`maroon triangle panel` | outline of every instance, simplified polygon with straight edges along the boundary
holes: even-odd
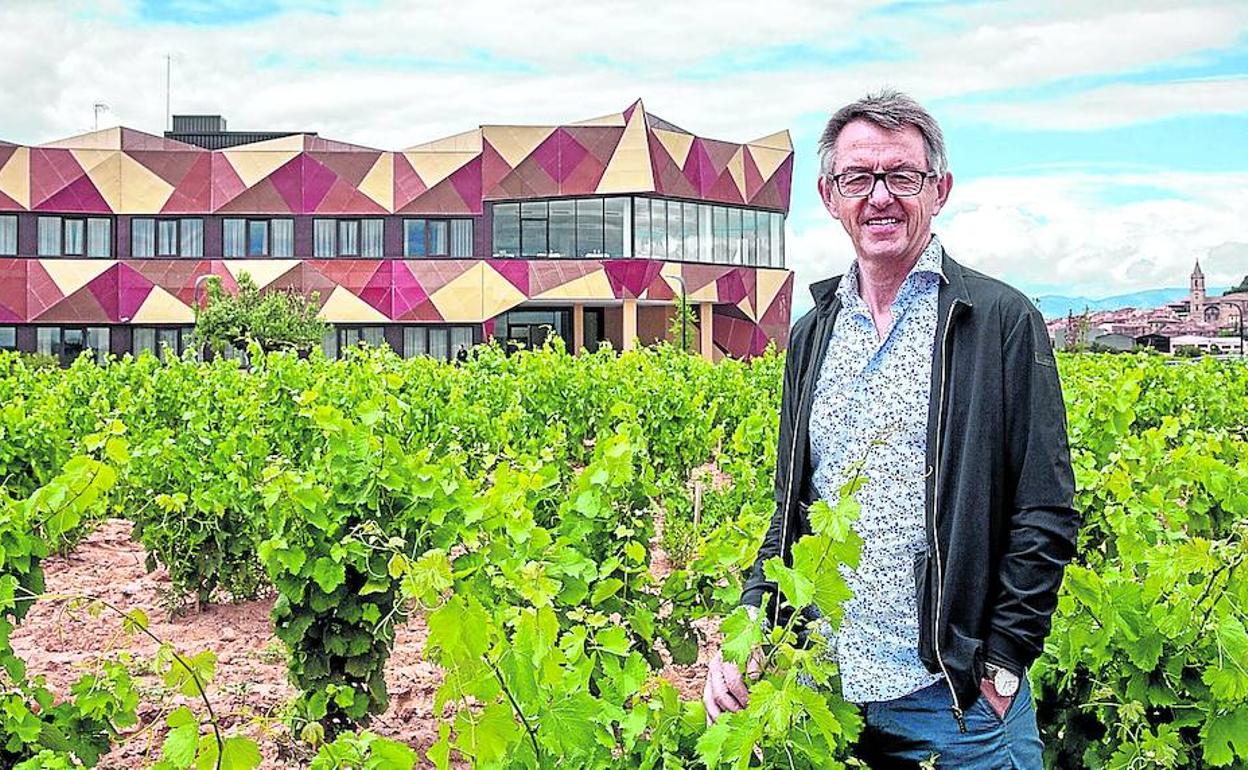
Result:
[[[87,324],[104,324],[116,322],[101,304],[88,287],[84,286],[69,296],[54,305],[39,315],[36,320],[43,323]]]
[[[394,204],[396,211],[400,211],[417,197],[429,189],[413,168],[404,153],[394,153]]]
[[[27,288],[28,272],[27,267],[31,260],[24,259],[0,259],[0,320],[7,322],[20,322],[26,320],[27,304]]]

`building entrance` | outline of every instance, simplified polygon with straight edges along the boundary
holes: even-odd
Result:
[[[573,307],[543,307],[512,310],[498,316],[495,329],[495,336],[503,341],[509,349],[533,349],[541,347],[551,335],[557,335],[564,340],[568,348],[572,348],[574,336]],[[603,308],[583,308],[583,345],[590,352],[596,351],[604,339]]]

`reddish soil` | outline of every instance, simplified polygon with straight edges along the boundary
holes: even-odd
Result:
[[[44,564],[49,595],[88,595],[111,602],[125,611],[140,607],[149,616],[152,632],[184,654],[212,650],[217,656],[216,673],[207,693],[223,727],[249,735],[260,743],[264,770],[306,767],[282,719],[284,708],[297,694],[286,678],[283,646],[272,634],[269,616],[272,599],[208,606],[169,619],[161,601],[169,580],[162,570],[146,573],[142,546],[130,539],[131,524],[108,519],[66,556],[49,558]],[[126,730],[119,745],[103,759],[98,767],[112,770],[146,768],[157,760],[164,733],[164,715],[182,703],[201,713],[203,703],[168,693],[150,666],[158,646],[146,637],[125,635],[120,618],[109,612],[96,617],[64,600],[49,599],[38,602],[12,637],[13,647],[27,662],[30,675],[44,675],[51,690],[66,694],[70,684],[100,660],[131,657],[130,667],[140,684],[139,724]],[[436,666],[421,659],[426,635],[423,618],[413,617],[397,632],[396,645],[386,671],[391,707],[368,727],[379,735],[405,742],[423,755],[438,734],[430,706],[441,677]],[[687,698],[699,698],[708,653],[704,648],[695,666],[669,666],[662,672]]]

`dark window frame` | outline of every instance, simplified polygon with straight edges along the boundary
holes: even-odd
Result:
[[[130,243],[130,258],[135,259],[166,258],[170,259],[174,258],[199,259],[204,258],[204,248],[205,216],[133,216],[131,220]],[[135,253],[135,224],[141,221],[153,221],[153,255],[139,255]],[[200,225],[200,245],[199,254],[184,254],[185,239],[184,224],[189,221],[198,221]],[[174,239],[175,245],[174,253],[170,254],[162,253],[160,247],[160,225],[162,223],[175,223]]]
[[[373,216],[369,217],[347,216],[341,217],[329,216],[312,217],[312,259],[382,259],[387,258],[385,241],[386,217]],[[381,253],[374,255],[364,255],[364,235],[366,222],[379,222],[381,230]],[[317,227],[320,222],[334,222],[333,244],[329,254],[317,254]],[[342,249],[342,224],[354,224],[356,229],[356,253],[344,253]]]
[[[174,352],[176,356],[180,357],[189,349],[193,349],[190,343],[193,338],[194,327],[182,324],[175,325],[163,324],[140,324],[131,326],[131,339],[130,352],[132,356],[136,357],[140,355],[137,343],[137,333],[141,330],[146,330],[150,329],[157,332],[154,349],[149,352],[156,356],[160,357],[160,347],[159,332],[163,330],[173,330],[178,334]]]
[[[473,258],[475,249],[476,225],[473,217],[433,217],[403,217],[402,222],[402,251],[404,259],[450,258],[459,259]],[[469,254],[454,254],[452,249],[454,226],[456,222],[468,222],[469,232],[468,240]],[[422,240],[423,244],[423,253],[412,253],[408,235],[409,223],[413,223],[423,222]],[[445,253],[434,253],[432,247],[431,229],[434,224],[446,226]]]
[[[38,257],[61,257],[95,259],[112,259],[116,251],[116,216],[95,216],[88,214],[38,214],[36,222],[37,233],[36,252]],[[59,219],[58,253],[52,254],[40,251],[38,237],[39,222],[46,219]],[[91,255],[90,222],[101,221],[108,223],[108,236],[106,240],[106,254]],[[80,223],[82,227],[81,251],[66,253],[65,246],[70,223]]]
[[[516,206],[516,233],[517,249],[515,254],[498,252],[497,224],[491,234],[491,253],[497,258],[538,259],[614,259],[630,257],[636,254],[635,202],[639,196],[616,195],[590,196],[581,195],[525,200],[491,202],[491,218],[495,221],[494,213],[499,206]],[[553,244],[550,208],[551,203],[572,204],[571,239],[573,253],[553,256],[551,250]],[[608,245],[608,218],[620,212],[608,212],[610,202],[619,200],[626,202],[622,220],[618,223],[621,230],[621,254],[613,255],[606,251]],[[543,223],[545,249],[539,250],[525,248],[525,223]],[[597,204],[599,219],[598,228],[585,228],[580,220],[586,204]],[[583,253],[579,244],[584,232],[600,231],[591,243],[597,247],[598,254]],[[545,205],[545,216],[533,214],[535,204]],[[525,204],[529,204],[529,212],[525,212]]]
[[[294,248],[294,224],[297,217],[289,216],[261,217],[248,216],[246,217],[225,217],[221,218],[222,244],[222,258],[231,259],[264,259],[268,258],[287,259],[295,259]],[[271,224],[276,221],[291,222],[291,254],[273,255],[273,228]],[[243,254],[226,256],[226,229],[227,223],[233,221],[244,221],[243,236]],[[251,224],[263,224],[265,228],[265,253],[251,253]]]
[[[0,214],[0,221],[7,221],[11,220],[13,224],[13,249],[10,253],[0,250],[0,256],[5,257],[9,257],[16,256],[20,248],[20,238],[21,218],[15,213]]]
[[[111,352],[112,335],[113,329],[110,325],[88,324],[71,324],[67,325],[39,324],[36,327],[36,352],[40,352],[38,346],[38,336],[40,331],[47,329],[54,329],[59,331],[58,338],[52,342],[50,355],[56,356],[62,365],[68,365],[73,363],[77,356],[71,359],[64,353],[66,331],[80,331],[84,336],[83,350],[93,350],[96,364],[104,363]],[[86,347],[85,341],[92,329],[103,329],[107,334],[108,338],[103,350]]]

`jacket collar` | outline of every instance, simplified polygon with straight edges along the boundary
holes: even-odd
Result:
[[[941,268],[945,278],[939,289],[940,302],[942,309],[956,301],[970,308],[971,304],[962,265],[954,260],[942,246]],[[816,311],[822,315],[832,312],[839,304],[837,293],[843,275],[839,275],[810,284],[810,291],[814,300]]]

